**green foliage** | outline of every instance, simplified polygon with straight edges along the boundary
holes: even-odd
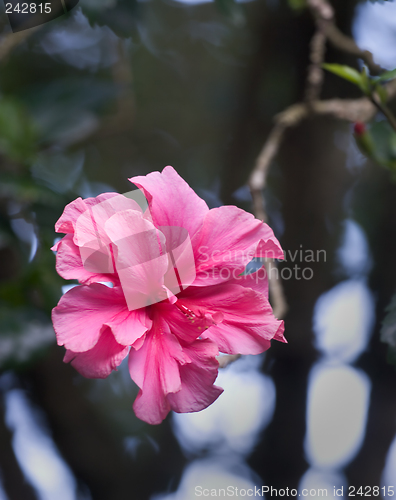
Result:
[[[378,164],[390,170],[392,174],[392,178],[396,179],[396,133],[386,120],[375,122],[367,126],[365,133],[358,135],[355,134],[355,139],[359,148],[363,154],[371,159]]]
[[[22,105],[14,99],[2,97],[0,100],[0,152],[14,161],[25,163],[30,161],[34,157],[36,150],[36,132],[31,119]]]
[[[365,66],[360,73],[355,69],[346,65],[330,64],[325,63],[321,67],[358,86],[366,96],[371,96],[374,91],[378,94],[382,103],[386,103],[386,89],[381,85],[382,83],[396,78],[396,69],[382,73],[379,77],[372,77],[369,75]]]
[[[394,70],[383,72],[379,77],[375,78],[376,82],[381,82],[391,80],[395,78],[396,78],[396,69],[392,69]]]
[[[388,97],[386,88],[381,85],[376,85],[375,88],[375,90],[379,97],[382,105],[385,105],[387,101],[387,97]]]
[[[355,69],[351,67],[344,65],[323,63],[322,67],[328,71],[358,86],[363,89],[364,85],[363,81],[362,74]]]
[[[230,19],[235,25],[242,24],[244,20],[244,16],[242,6],[234,0],[215,0],[215,4],[217,8],[222,14]]]
[[[289,6],[294,10],[298,11],[304,9],[307,5],[307,4],[306,0],[288,0]]]
[[[120,37],[131,37],[132,31],[134,28],[139,15],[139,6],[137,0],[80,0],[79,4],[92,25],[107,26]]]
[[[374,155],[373,155],[376,162],[390,169],[394,176],[396,173],[396,133],[386,120],[382,121],[373,123],[370,128],[370,133],[375,144]]]

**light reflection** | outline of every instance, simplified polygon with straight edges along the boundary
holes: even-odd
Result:
[[[271,420],[275,405],[275,389],[272,379],[261,374],[255,369],[254,364],[261,360],[259,356],[257,361],[248,356],[243,359],[237,361],[220,372],[215,384],[224,388],[224,392],[216,402],[199,413],[173,414],[174,432],[181,446],[187,455],[194,454],[209,448],[213,454],[227,454],[231,452],[244,455],[251,451],[257,439],[259,433]]]
[[[316,348],[333,361],[352,362],[366,349],[374,325],[375,313],[373,297],[365,282],[360,280],[349,280],[339,284],[319,298],[314,308],[313,327],[316,338]]]
[[[370,378],[363,372],[349,366],[324,366],[322,362],[312,370],[308,386],[307,421],[307,432],[305,447],[310,463],[316,467],[321,467],[334,469],[342,467],[352,460],[360,448],[364,438],[371,386]]]
[[[40,500],[76,500],[76,482],[71,472],[62,459],[56,447],[44,426],[41,416],[33,411],[23,391],[18,389],[8,390],[5,396],[6,415],[5,416],[6,424],[13,433],[13,447],[15,455],[26,478],[36,491]]]
[[[2,482],[1,471],[0,472],[0,500],[9,500],[9,499],[4,490],[4,487]]]
[[[211,459],[205,460],[196,460],[185,469],[178,490],[174,493],[151,496],[151,500],[196,500],[199,496],[224,497],[239,497],[239,491],[253,489],[254,491],[255,486],[261,490],[261,480],[255,476],[249,467],[242,462],[234,462],[223,460],[221,462]],[[218,495],[208,495],[215,492],[210,490],[215,490]],[[209,492],[203,492],[205,488]],[[244,497],[248,497],[245,492]],[[265,498],[264,495],[260,498]]]
[[[25,320],[20,315],[22,330],[17,335],[13,330],[8,331],[3,327],[2,335],[0,337],[0,367],[11,359],[18,362],[25,362],[30,359],[33,353],[45,348],[54,342],[54,333],[52,325],[44,324],[36,320]]]
[[[381,486],[385,486],[386,490],[390,487],[394,489],[396,488],[396,435],[392,442],[387,455],[386,460],[385,467],[382,476],[381,482]],[[388,496],[393,496],[392,494]]]
[[[65,155],[63,151],[39,156],[37,160],[31,168],[32,176],[40,182],[48,187],[55,192],[64,193],[72,189],[80,176],[82,171],[85,159],[85,155],[83,151],[77,151],[75,154]]]
[[[344,232],[342,242],[337,252],[338,259],[345,273],[350,277],[368,274],[372,267],[372,263],[367,239],[360,225],[351,219],[346,219],[344,222]]]
[[[61,25],[57,24],[55,29],[54,29],[43,36],[40,43],[42,49],[49,55],[55,58],[63,59],[67,63],[79,69],[87,69],[96,70],[102,67],[108,67],[115,63],[117,59],[117,50],[116,46],[118,38],[107,26],[100,27],[97,25],[91,27],[88,20],[79,8],[73,10],[74,15]]]
[[[182,3],[188,5],[197,5],[209,3],[211,3],[215,0],[172,0],[179,3]],[[255,0],[236,0],[237,3],[248,3],[253,1]],[[148,1],[146,0],[137,0],[142,2]]]
[[[34,229],[34,225],[22,218],[17,218],[9,220],[12,228],[12,229],[19,239],[31,246],[30,247],[29,263],[32,261],[37,251],[38,245],[38,240]]]
[[[357,6],[355,19],[353,27],[353,34],[356,41],[360,48],[367,50],[373,53],[375,61],[379,64],[388,69],[392,69],[396,67],[396,53],[394,49],[396,44],[396,3],[388,1],[379,3],[364,2]]]
[[[306,488],[308,491],[313,490],[316,494],[312,498],[318,497],[318,496],[325,497],[329,499],[343,499],[346,491],[347,484],[346,483],[346,478],[342,474],[331,472],[325,472],[311,468],[304,474],[299,485],[299,492]],[[319,494],[320,490],[326,490],[326,494]],[[310,498],[312,496],[308,496],[304,498]]]

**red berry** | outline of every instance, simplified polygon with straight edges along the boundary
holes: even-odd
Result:
[[[365,123],[361,122],[356,122],[354,125],[354,132],[357,136],[361,136],[366,132],[366,128]]]

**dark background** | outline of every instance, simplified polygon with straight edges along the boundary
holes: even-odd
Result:
[[[229,450],[232,440],[187,450],[176,433],[177,421],[171,415],[159,426],[149,426],[135,417],[131,407],[137,390],[123,367],[104,381],[87,381],[62,362],[63,348],[57,348],[49,314],[59,299],[64,281],[55,274],[55,258],[50,249],[56,236],[53,228],[65,205],[77,197],[93,196],[105,191],[130,191],[128,178],[172,165],[211,207],[233,203],[251,212],[252,204],[246,182],[276,114],[303,97],[313,23],[308,11],[294,9],[284,0],[256,0],[245,3],[226,1],[191,5],[170,1],[84,0],[70,13],[27,34],[8,54],[0,47],[0,479],[9,500],[59,499],[60,475],[40,453],[48,444],[68,472],[72,498],[108,500],[163,498],[186,500],[195,497],[178,486],[194,463],[211,463],[253,484],[281,488],[323,484],[389,486],[383,474],[390,447],[396,433],[396,372],[387,361],[387,349],[378,336],[385,309],[396,287],[396,188],[387,171],[359,156],[349,124],[329,118],[312,118],[289,130],[269,175],[265,196],[270,223],[285,250],[293,252],[300,249],[326,250],[326,260],[312,263],[312,280],[283,280],[289,309],[285,321],[288,344],[273,343],[258,367],[277,391],[272,418],[255,433],[254,444],[243,453]],[[370,381],[360,440],[347,458],[325,463],[315,460],[307,446],[309,378],[315,363],[327,362],[326,353],[318,347],[313,328],[314,307],[321,295],[349,278],[360,282],[369,295],[376,318],[363,347],[354,359],[331,358],[328,366],[347,366]],[[356,222],[370,250],[357,276],[340,263],[339,252],[347,219]],[[333,75],[326,75],[322,97],[359,97],[359,90]],[[346,34],[351,34],[357,1],[333,1],[337,24]],[[326,61],[356,65],[356,60],[328,46]],[[12,36],[4,10],[0,18],[3,41]],[[322,419],[330,424],[348,402],[343,401]],[[242,410],[231,406],[236,427],[246,421]],[[323,482],[301,482],[307,470],[323,478]],[[352,309],[345,314],[345,324],[362,315],[364,310]]]

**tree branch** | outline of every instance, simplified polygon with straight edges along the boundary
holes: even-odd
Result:
[[[334,21],[334,10],[327,0],[307,0],[307,4],[315,19],[321,26],[326,37],[333,46],[343,52],[351,54],[358,58],[362,59],[369,69],[372,74],[376,75],[384,71],[382,67],[374,62],[373,55],[369,51],[360,49],[352,38],[345,35],[339,30]]]
[[[386,117],[396,131],[396,123],[391,112],[374,98],[344,99],[318,100],[323,82],[324,76],[321,66],[324,60],[325,48],[327,39],[338,49],[362,59],[373,75],[383,72],[383,68],[375,63],[371,52],[360,49],[352,38],[347,37],[336,26],[334,22],[334,10],[327,0],[307,0],[308,7],[314,16],[316,24],[316,30],[310,44],[310,65],[308,69],[305,98],[307,102],[294,104],[275,117],[275,125],[269,135],[257,159],[249,180],[249,186],[251,191],[255,216],[263,221],[267,221],[263,191],[265,187],[268,170],[280,147],[287,129],[296,125],[310,115],[328,115],[343,120],[354,122],[360,121],[367,122],[373,118],[377,107]],[[281,281],[270,279],[269,286],[275,315],[281,319],[287,311],[287,306]],[[388,100],[392,99],[396,94],[396,80],[386,85]]]

